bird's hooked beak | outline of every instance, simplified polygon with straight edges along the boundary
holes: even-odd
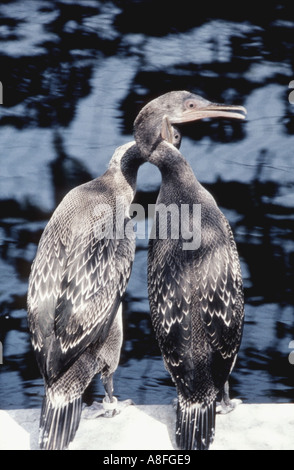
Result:
[[[247,113],[246,108],[242,106],[213,103],[205,100],[205,103],[197,106],[192,99],[190,103],[186,108],[181,114],[180,116],[170,117],[171,124],[177,124],[196,121],[197,120],[208,118],[217,118],[240,119],[245,119]]]

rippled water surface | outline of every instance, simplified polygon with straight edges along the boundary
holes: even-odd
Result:
[[[176,89],[187,89],[213,101],[243,104],[248,110],[247,122],[210,121],[186,126],[181,150],[192,166],[198,178],[213,194],[232,225],[241,258],[246,300],[246,319],[242,345],[231,381],[232,394],[248,402],[293,402],[294,366],[289,362],[290,343],[294,338],[293,291],[294,229],[294,105],[289,102],[289,82],[294,79],[293,64],[294,23],[291,2],[268,2],[262,12],[249,2],[239,3],[226,9],[222,2],[212,9],[203,5],[197,15],[191,13],[191,2],[183,0],[169,11],[160,9],[161,1],[5,1],[0,4],[0,79],[3,87],[0,122],[1,161],[0,188],[0,339],[3,345],[3,363],[0,367],[0,408],[25,408],[41,406],[43,387],[30,343],[26,318],[26,296],[29,271],[41,233],[58,202],[69,189],[103,173],[115,147],[133,139],[132,124],[137,113],[146,102],[159,94]],[[165,369],[151,329],[146,284],[146,239],[138,239],[135,264],[124,302],[124,326],[125,336],[120,365],[115,376],[115,393],[120,398],[132,398],[137,404],[168,403],[175,397],[175,390]],[[160,180],[158,169],[146,164],[139,171],[137,201],[146,204],[155,202]],[[88,403],[104,394],[98,377],[88,389],[85,398]]]

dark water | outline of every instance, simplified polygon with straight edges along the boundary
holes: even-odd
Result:
[[[174,7],[161,10],[161,1],[6,1],[0,4],[0,77],[3,87],[3,103],[0,108],[1,173],[0,178],[0,339],[3,345],[3,363],[0,367],[0,408],[40,407],[43,388],[30,343],[26,319],[26,297],[28,276],[42,230],[60,199],[71,188],[103,173],[115,147],[132,139],[132,123],[139,109],[150,99],[168,90],[187,89],[214,101],[242,104],[248,108],[247,123],[220,121],[204,122],[184,127],[182,150],[198,177],[214,195],[232,225],[241,257],[246,299],[246,320],[242,345],[231,383],[232,393],[247,402],[293,402],[294,366],[289,361],[290,343],[294,338],[294,307],[293,284],[294,252],[294,105],[288,101],[288,84],[294,77],[294,24],[292,2],[266,2],[266,8],[258,9],[254,3],[238,2],[227,9],[221,1],[216,5],[203,4],[199,12],[191,11],[191,2],[183,0]],[[169,403],[176,393],[165,370],[151,328],[146,286],[146,240],[139,239],[136,259],[124,306],[125,339],[119,368],[115,377],[116,395],[120,398],[131,398],[138,404]],[[154,202],[160,182],[158,170],[146,164],[139,172],[137,201],[146,204]],[[104,394],[98,377],[87,391],[86,400],[90,402]]]

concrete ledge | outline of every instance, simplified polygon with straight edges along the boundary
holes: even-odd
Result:
[[[170,450],[176,449],[174,436],[175,418],[175,413],[171,405],[144,405],[140,406],[129,406],[122,413],[111,419],[101,418],[90,420],[82,419],[74,441],[69,448],[73,450]],[[294,404],[241,404],[232,412],[226,415],[217,415],[216,428],[216,438],[211,450],[294,450]],[[8,410],[0,411],[0,450],[33,450],[38,449],[38,426],[40,410],[35,409],[27,410]]]

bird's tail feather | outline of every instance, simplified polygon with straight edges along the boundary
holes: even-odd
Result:
[[[80,422],[82,407],[82,398],[78,397],[71,402],[69,402],[56,406],[52,405],[52,404],[46,395],[43,400],[40,421],[39,444],[41,449],[48,450],[59,450],[66,449],[71,441],[73,440]]]
[[[185,450],[208,450],[214,439],[215,429],[215,423],[216,405],[215,400],[208,404],[194,403],[179,400],[177,410],[176,437],[178,448]]]

